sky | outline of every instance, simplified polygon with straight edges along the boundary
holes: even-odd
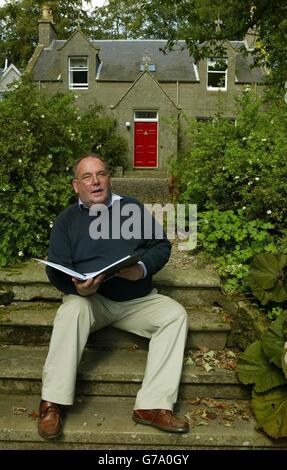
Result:
[[[92,0],[93,7],[94,6],[102,6],[105,2],[105,0]],[[3,6],[6,2],[6,0],[0,0],[0,6]],[[84,3],[86,3],[85,1]]]

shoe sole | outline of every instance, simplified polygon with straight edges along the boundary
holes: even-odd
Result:
[[[188,429],[181,428],[177,429],[173,428],[163,427],[153,422],[132,416],[133,420],[137,423],[151,426],[163,431],[171,433],[186,433],[190,430]]]
[[[51,440],[56,439],[62,435],[62,431],[61,431],[58,433],[54,435],[50,435],[52,436],[45,435],[38,430],[38,432],[41,438],[45,439],[46,440]]]

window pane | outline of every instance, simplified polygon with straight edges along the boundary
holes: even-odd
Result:
[[[135,112],[135,118],[138,119],[156,119],[157,117],[157,112],[155,111],[139,111]]]
[[[208,74],[208,87],[217,88],[225,88],[226,83],[225,82],[226,75],[227,74],[218,72],[220,73],[213,72]]]
[[[74,71],[72,75],[73,76],[73,80],[72,80],[74,84],[81,83],[79,84],[87,83],[87,71]]]
[[[227,68],[227,61],[224,59],[216,59],[218,60],[210,61],[208,63],[208,71],[225,71]]]
[[[70,67],[73,68],[87,68],[87,58],[84,58],[80,57],[78,58],[70,58]]]

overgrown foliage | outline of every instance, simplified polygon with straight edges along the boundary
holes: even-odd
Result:
[[[238,112],[236,125],[218,114],[214,122],[187,121],[187,131],[188,143],[172,163],[172,170],[180,190],[179,202],[197,204],[200,213],[199,234],[199,242],[215,262],[222,276],[229,277],[228,288],[232,289],[237,288],[247,274],[252,257],[263,250],[271,253],[286,252],[287,247],[285,222],[287,215],[287,192],[286,188],[287,168],[287,107],[283,100],[276,102],[263,112],[261,100],[248,88],[238,103]]]
[[[90,108],[87,112],[80,114],[75,94],[58,94],[50,96],[40,93],[36,85],[30,83],[29,79],[24,78],[21,85],[15,85],[15,89],[4,101],[0,102],[0,126],[1,130],[0,149],[0,266],[4,266],[8,263],[31,256],[43,256],[46,252],[50,229],[57,214],[72,200],[73,194],[71,187],[72,171],[73,162],[83,154],[90,151],[96,151],[106,158],[112,170],[115,166],[124,165],[125,141],[117,134],[115,120],[105,115],[100,106],[96,105]]]
[[[253,388],[251,405],[254,414],[258,422],[257,428],[261,428],[269,435],[274,438],[287,437],[287,354],[286,343],[287,311],[285,310],[279,318],[273,322],[268,330],[263,336],[261,341],[257,341],[248,346],[244,352],[240,356],[237,367],[237,372],[240,380],[245,384],[254,384]]]
[[[78,19],[80,19],[82,28],[85,33],[89,34],[91,26],[91,21],[87,13],[82,7],[82,0],[49,0],[7,0],[4,5],[0,7],[0,68],[6,58],[15,65],[19,67],[25,67],[31,57],[38,42],[38,20],[42,17],[42,13],[41,9],[44,4],[49,6],[52,12],[56,30],[60,39],[65,39],[77,28]]]

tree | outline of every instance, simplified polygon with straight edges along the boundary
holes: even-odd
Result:
[[[224,55],[224,40],[243,39],[247,32],[254,41],[254,49],[252,53],[256,65],[267,66],[271,71],[270,80],[280,88],[284,85],[287,74],[287,0],[173,0],[147,0],[143,2],[146,14],[151,22],[160,26],[165,18],[163,31],[168,40],[168,47],[173,47],[178,39],[185,39],[190,52],[197,61],[204,57],[219,57]]]
[[[51,0],[48,2],[44,0],[8,0],[4,6],[0,7],[0,65],[3,64],[6,58],[18,67],[25,67],[28,61],[31,57],[38,42],[38,21],[42,15],[41,10],[44,3],[50,6],[53,16],[57,33],[61,39],[67,38],[76,27],[78,22],[81,21],[81,27],[87,35],[89,32],[89,18],[87,12],[82,9],[82,0]]]

